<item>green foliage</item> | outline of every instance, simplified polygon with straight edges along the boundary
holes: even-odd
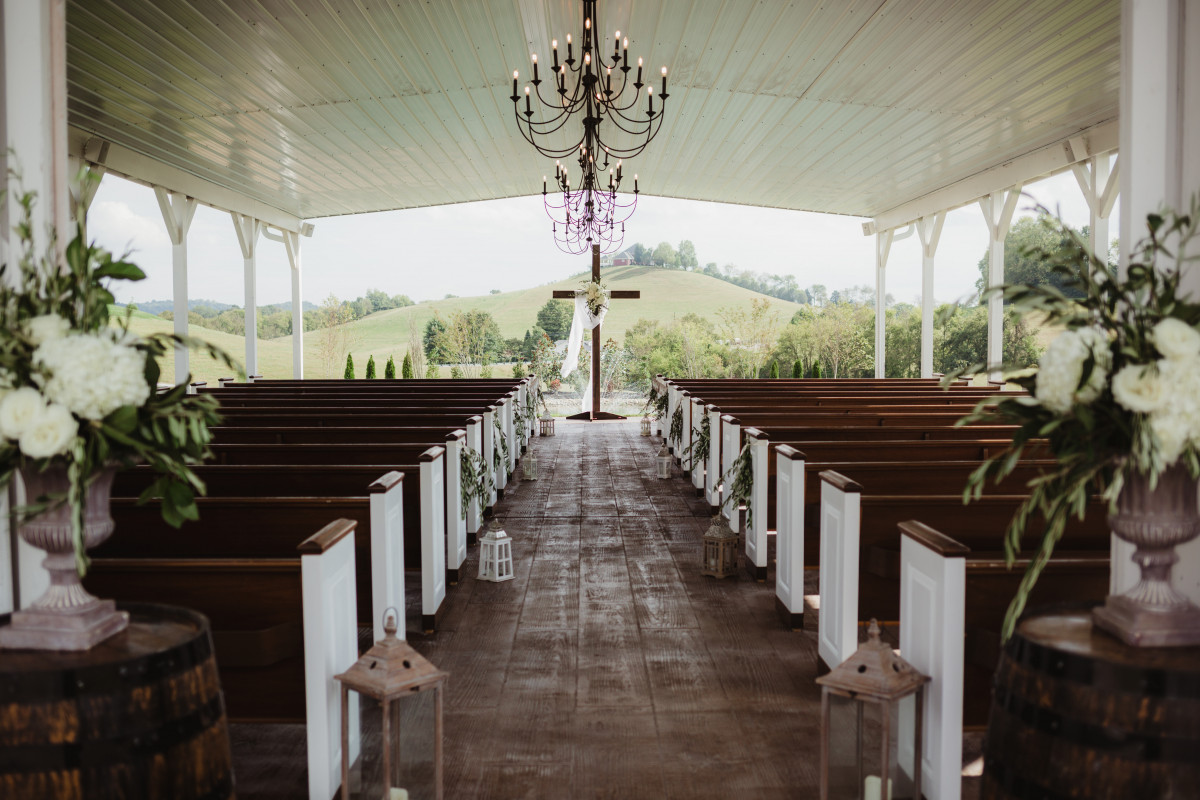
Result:
[[[348,380],[355,379],[355,369],[352,354],[347,353],[347,356],[343,378]]]
[[[435,315],[426,325],[423,337],[423,343],[425,355],[430,364],[441,364],[450,362],[450,357],[444,348],[442,337],[446,330],[446,326],[439,316]]]
[[[484,379],[488,379],[492,378],[492,366],[489,364],[482,366],[481,370],[480,377]]]
[[[493,482],[490,470],[488,470],[482,456],[470,447],[464,446],[460,448],[460,465],[461,477],[460,481],[461,499],[460,515],[466,518],[470,504],[473,500],[478,502],[481,516],[493,489]]]
[[[803,363],[799,358],[793,362],[791,377],[795,379],[804,378],[804,370]]]
[[[519,380],[524,378],[529,374],[526,370],[526,365],[520,361],[516,361],[512,367],[512,378]]]
[[[404,379],[414,379],[414,369],[411,354],[407,351],[402,362],[401,373],[401,377]]]
[[[437,364],[430,363],[426,368],[425,379],[435,379],[439,377],[439,369]]]
[[[1005,238],[1003,283],[1012,285],[1049,286],[1058,290],[1064,297],[1080,299],[1083,295],[1072,275],[1054,268],[1055,264],[1064,264],[1064,255],[1068,260],[1075,241],[1087,241],[1087,227],[1081,232],[1055,220],[1047,210],[1043,209],[1036,218],[1024,217],[1012,224]],[[976,284],[977,292],[982,295],[989,285],[990,250],[985,252],[978,264],[980,276]],[[1116,275],[1115,264],[1108,265],[1109,274]]]
[[[459,379],[463,378],[463,372],[460,366],[456,364],[451,367],[451,373],[450,375],[451,379]]]
[[[567,338],[572,323],[573,313],[571,304],[566,301],[551,298],[539,310],[536,317],[537,325],[553,340],[559,340]]]
[[[376,367],[373,355],[370,355],[366,368],[365,379],[376,379]]]
[[[769,372],[769,378],[778,379],[780,376],[779,366],[778,361],[772,361],[770,365]]]
[[[813,362],[810,377],[813,378],[819,379],[823,377],[822,370],[820,362]]]
[[[393,357],[390,354],[385,365],[385,379],[396,379],[396,369]]]
[[[683,415],[682,402],[676,408],[671,420],[669,430],[669,439],[676,445],[682,444],[683,426]]]
[[[695,440],[684,449],[683,455],[690,459],[690,462],[694,465],[703,463],[708,457],[711,451],[711,424],[708,414],[702,414],[700,430]]]
[[[498,471],[502,469],[507,472],[507,466],[510,460],[508,443],[498,413],[493,415],[495,434],[495,445],[493,449],[494,468]]]
[[[1038,223],[1052,229],[1042,245],[1032,245],[1028,257],[1045,263],[1059,282],[1008,284],[988,290],[983,299],[998,293],[1018,311],[1039,311],[1050,324],[1061,324],[1069,331],[1101,332],[1111,365],[1101,365],[1093,350],[1084,360],[1077,388],[1091,383],[1096,369],[1107,369],[1103,389],[1089,402],[1073,394],[1067,411],[1056,411],[1038,395],[1038,376],[1027,371],[1005,376],[1033,393],[1033,397],[1002,397],[983,401],[958,424],[1014,424],[1019,426],[1008,449],[982,463],[968,481],[963,498],[968,501],[980,498],[984,485],[1012,473],[1030,441],[1047,441],[1058,465],[1029,482],[1030,494],[1011,519],[1003,540],[1010,568],[1017,559],[1028,520],[1036,513],[1046,520],[1039,543],[1006,614],[1002,635],[1009,638],[1028,597],[1072,516],[1083,519],[1090,498],[1099,494],[1113,509],[1124,482],[1134,473],[1147,476],[1152,487],[1168,465],[1158,436],[1149,423],[1153,412],[1134,412],[1115,400],[1109,376],[1131,366],[1154,374],[1158,369],[1160,354],[1152,331],[1169,317],[1194,329],[1200,322],[1200,305],[1180,297],[1180,266],[1200,256],[1182,257],[1200,227],[1200,196],[1194,196],[1189,215],[1167,212],[1147,216],[1148,235],[1131,254],[1125,279],[1114,278],[1108,264],[1094,257],[1080,235],[1044,212]],[[1194,479],[1200,472],[1200,451],[1189,440],[1179,457]],[[980,363],[967,369],[983,369]]]
[[[753,510],[752,505],[753,479],[751,452],[749,442],[742,449],[730,468],[722,477],[722,482],[728,489],[729,495],[726,501],[730,506],[731,515],[736,514],[739,505],[744,504],[746,508],[746,525],[748,529],[752,523]]]

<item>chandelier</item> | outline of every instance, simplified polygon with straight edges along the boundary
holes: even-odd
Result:
[[[595,36],[596,0],[583,0],[583,30],[577,59],[571,34],[566,35],[566,58],[560,61],[557,38],[552,43],[551,87],[543,95],[537,55],[532,55],[532,80],[524,88],[524,111],[520,110],[519,71],[513,70],[513,113],[523,137],[544,156],[556,159],[554,195],[550,194],[545,176],[542,181],[545,210],[551,218],[555,241],[566,253],[581,254],[598,245],[606,253],[620,248],[624,233],[624,224],[636,206],[638,188],[635,174],[633,197],[625,201],[618,197],[624,160],[640,155],[661,129],[667,97],[667,68],[662,66],[658,111],[654,104],[654,87],[643,82],[643,59],[638,59],[635,81],[629,82],[631,67],[627,36],[623,41],[618,30],[613,37],[611,57],[602,51],[607,41]],[[582,134],[572,142],[556,147],[549,140],[562,142],[564,129],[573,117],[582,121]],[[573,188],[563,159],[576,158],[579,169],[578,183]],[[536,120],[533,101],[535,94],[541,118]],[[645,106],[638,107],[644,93]]]

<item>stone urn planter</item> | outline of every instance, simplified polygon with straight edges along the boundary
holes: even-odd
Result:
[[[1200,536],[1200,508],[1198,504],[1198,483],[1181,463],[1164,470],[1155,487],[1151,488],[1148,477],[1139,474],[1130,476],[1118,496],[1117,511],[1108,517],[1114,534],[1137,548],[1132,558],[1141,570],[1140,580],[1133,588],[1119,595],[1110,595],[1103,606],[1096,608],[1093,616],[1095,624],[1130,645],[1144,647],[1200,645],[1200,608],[1172,586],[1172,569],[1178,558],[1175,547]]]
[[[0,648],[73,651],[85,650],[125,629],[128,624],[128,613],[116,611],[114,601],[95,598],[83,586],[76,566],[70,505],[61,503],[21,523],[19,534],[28,544],[48,552],[43,564],[50,574],[50,585],[42,596],[30,606],[13,613],[11,624],[0,629]],[[85,487],[83,545],[89,550],[106,540],[113,532],[114,524],[110,514],[110,493],[117,466],[107,466]],[[66,495],[69,485],[66,463],[54,463],[42,472],[27,467],[20,470],[28,503],[48,495]]]

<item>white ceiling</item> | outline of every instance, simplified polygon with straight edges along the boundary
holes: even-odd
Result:
[[[553,0],[68,0],[68,115],[74,143],[95,137],[86,154],[94,159],[99,140],[125,155],[131,177],[153,180],[148,164],[160,164],[183,183],[204,185],[301,219],[526,195],[541,191],[541,177],[554,168],[518,135],[510,101],[512,69],[527,77],[531,51],[549,63],[549,41],[581,30],[581,3]],[[639,173],[642,192],[657,195],[874,217],[1116,120],[1119,77],[1119,0],[821,0],[599,0],[599,31],[629,35],[631,56],[644,56],[649,73],[670,67],[670,98],[662,133],[626,171]]]

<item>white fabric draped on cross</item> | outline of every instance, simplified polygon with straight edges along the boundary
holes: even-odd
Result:
[[[581,291],[576,293],[574,314],[561,374],[564,379],[573,371],[578,360],[584,330],[590,331],[599,327],[607,312],[607,306],[602,307],[597,314],[593,315],[588,307],[586,294]],[[582,399],[581,412],[591,411],[592,395],[592,370],[588,369],[589,380]]]

